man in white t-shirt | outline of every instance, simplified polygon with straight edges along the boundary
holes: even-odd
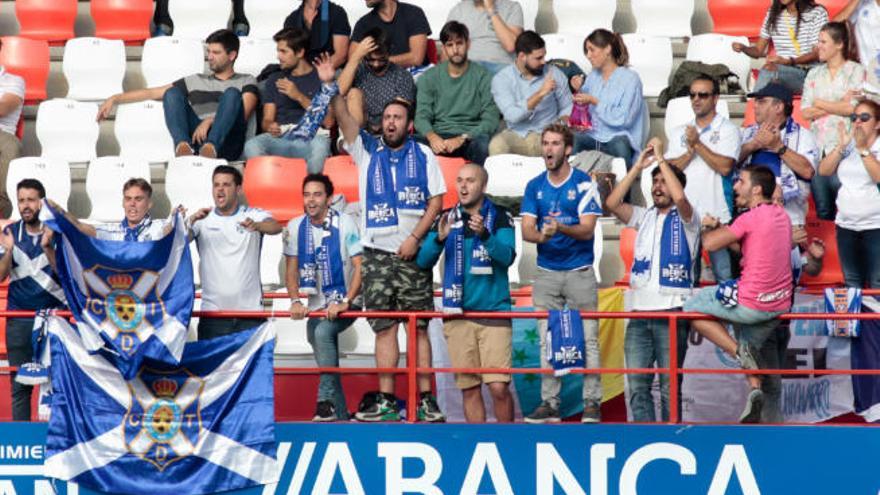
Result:
[[[293,219],[288,223],[284,249],[287,269],[285,283],[292,302],[290,311],[293,319],[303,319],[307,312],[327,310],[326,318],[309,317],[307,324],[307,338],[312,347],[317,365],[321,367],[339,367],[338,336],[355,322],[354,318],[340,318],[338,314],[363,305],[357,299],[361,285],[361,265],[363,250],[357,225],[350,215],[330,210],[330,205],[334,190],[331,180],[324,174],[310,174],[303,180],[303,195],[305,214]],[[339,375],[332,373],[321,373],[318,389],[318,400],[313,421],[322,422],[350,419]],[[299,299],[300,291],[308,294],[307,307]]]
[[[740,146],[739,129],[727,118],[717,113],[716,108],[720,93],[717,81],[708,76],[699,76],[692,81],[689,89],[690,101],[696,117],[686,125],[678,127],[672,132],[665,156],[669,163],[684,172],[688,179],[684,194],[700,212],[711,214],[725,224],[731,221],[731,212],[725,194],[724,182],[730,175],[739,156]],[[731,259],[727,248],[709,253],[713,273],[716,281],[720,282],[732,279]]]
[[[445,182],[436,157],[428,146],[418,143],[410,136],[413,126],[413,113],[410,104],[404,101],[394,100],[385,105],[382,118],[382,137],[378,138],[361,131],[341,97],[335,97],[332,104],[344,141],[344,147],[352,156],[358,168],[362,241],[364,248],[363,273],[365,306],[367,310],[408,311],[429,311],[434,309],[432,272],[419,267],[415,261],[420,245],[442,208],[442,196],[446,191]],[[379,374],[379,393],[366,396],[355,416],[360,421],[398,421],[400,417],[394,393],[394,375]],[[369,319],[376,337],[376,361],[379,368],[397,367],[399,357],[397,334],[399,324],[405,319]],[[422,373],[418,378],[418,388],[421,393],[418,408],[418,419],[433,422],[446,420],[431,393],[431,375]],[[431,348],[427,333],[427,320],[421,319],[417,323],[418,367],[431,367]]]
[[[689,296],[694,282],[694,265],[699,258],[700,216],[690,202],[685,192],[690,179],[680,170],[661,158],[659,165],[652,172],[652,206],[647,209],[622,202],[626,193],[646,168],[652,165],[662,153],[660,141],[655,138],[650,141],[633,167],[607,198],[607,208],[621,221],[637,230],[635,258],[630,278],[633,291],[632,307],[634,311],[680,311],[685,298]],[[632,318],[627,326],[624,347],[626,366],[632,368],[669,367],[669,353],[668,321]],[[656,421],[652,390],[654,376],[649,374],[627,374],[630,411],[635,422],[652,422]],[[687,347],[688,321],[678,320],[677,333],[677,363],[682,365]],[[669,375],[660,374],[660,394],[662,421],[668,421]]]
[[[228,165],[220,165],[214,169],[212,176],[214,207],[199,209],[189,219],[192,236],[196,243],[201,261],[199,269],[202,286],[202,310],[262,311],[262,287],[260,277],[260,254],[263,235],[275,235],[281,233],[281,226],[274,220],[269,212],[240,204],[238,199],[242,189],[242,176],[238,169]],[[198,328],[198,339],[204,340],[252,328],[265,319],[231,318],[200,318]]]
[[[12,205],[6,193],[6,179],[10,161],[20,156],[21,150],[21,144],[16,135],[16,130],[22,111],[25,94],[25,83],[22,77],[6,72],[5,68],[0,65],[0,218],[9,218],[12,212]],[[0,50],[2,50],[2,41],[0,41]]]

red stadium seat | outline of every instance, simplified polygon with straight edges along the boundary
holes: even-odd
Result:
[[[792,116],[797,123],[806,129],[810,129],[810,122],[803,117],[801,110],[801,98],[796,96],[793,100],[793,112]],[[754,99],[748,99],[744,115],[742,126],[745,127],[749,126],[755,123],[755,116]]]
[[[447,191],[443,198],[443,209],[451,208],[457,204],[458,200],[456,181],[458,170],[467,162],[462,158],[453,158],[438,156],[439,165],[443,174]]]
[[[253,157],[247,161],[244,171],[244,192],[249,205],[269,211],[278,222],[284,224],[296,216],[303,214],[302,182],[306,174],[306,162],[302,159],[273,156]]]
[[[46,41],[55,44],[60,44],[69,39],[75,37],[74,26],[77,13],[77,0],[15,0],[15,7],[16,16],[20,25],[19,36]]]
[[[820,288],[841,286],[844,282],[844,277],[840,263],[836,237],[835,225],[833,221],[815,220],[808,219],[805,227],[807,231],[809,238],[817,237],[823,241],[825,245],[825,256],[823,262],[823,268],[819,275],[815,277],[810,276],[804,272],[801,281],[801,285],[813,288]]]
[[[625,269],[624,277],[615,283],[615,285],[622,286],[629,286],[630,273],[634,260],[634,248],[637,231],[633,228],[626,227],[621,229],[619,235],[619,253]]]
[[[333,183],[335,194],[342,194],[345,198],[347,203],[355,203],[359,201],[359,194],[358,181],[359,173],[357,167],[350,155],[331,156],[325,160],[323,173],[329,177]]]
[[[2,49],[0,49],[0,63],[9,73],[21,76],[25,81],[25,103],[34,103],[47,99],[47,93],[46,86],[50,69],[49,44],[43,40],[36,40],[15,36],[5,36],[0,38],[2,42]]]
[[[771,4],[771,0],[708,0],[707,8],[714,23],[713,32],[734,36],[746,36],[752,38],[757,38],[761,29],[761,25]]]
[[[849,0],[817,0],[817,3],[824,6],[828,10],[829,18],[832,19],[845,7]]]
[[[127,42],[142,41],[150,37],[150,23],[153,13],[153,0],[91,0],[91,15],[95,23],[95,37],[110,39],[119,39]]]

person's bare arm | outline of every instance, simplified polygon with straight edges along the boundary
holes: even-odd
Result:
[[[52,208],[62,215],[82,233],[87,236],[94,237],[96,236],[97,232],[94,226],[80,221],[52,200],[46,199],[46,200]]]
[[[333,46],[334,54],[330,57],[334,68],[338,69],[344,65],[348,57],[349,43],[349,37],[342,35],[333,35]]]
[[[546,241],[546,240],[542,234],[537,228],[537,218],[530,215],[522,215],[522,236],[524,241],[540,244]]]
[[[149,100],[158,100],[162,99],[166,91],[172,87],[172,84],[167,84],[162,86],[151,88],[138,89],[116,94],[106,99],[99,108],[97,120],[101,120],[107,118],[115,105],[126,103],[131,103]]]
[[[11,93],[5,93],[0,100],[0,116],[4,117],[8,115],[16,110],[23,105],[23,98]]]
[[[346,102],[341,96],[336,95],[331,102],[332,109],[340,130],[346,143],[350,144],[354,143],[357,138],[360,131],[360,127],[358,123],[348,110]]]
[[[518,26],[510,26],[503,20],[496,10],[489,18],[493,29],[503,49],[509,53],[513,53],[515,48],[515,39],[523,32],[523,28]],[[495,9],[494,0],[484,0],[486,11],[492,13]]]
[[[735,159],[714,152],[710,148],[700,141],[698,141],[693,148],[696,154],[702,158],[710,168],[722,175],[728,175],[733,169]]]
[[[815,170],[807,158],[791,149],[787,149],[780,157],[787,166],[799,177],[805,180],[810,180],[815,173]]]
[[[5,231],[0,234],[0,241],[5,251],[0,259],[0,281],[5,280],[10,273],[14,246],[14,239],[10,233]]]
[[[769,44],[769,40],[759,38],[754,45],[745,45],[741,43],[733,43],[733,48],[735,52],[743,53],[750,57],[755,59],[763,57],[766,55]]]
[[[245,121],[248,121],[250,117],[256,108],[258,103],[258,99],[257,95],[251,92],[246,92],[242,94],[243,109]]]
[[[580,215],[579,219],[579,223],[570,225],[558,224],[557,228],[559,233],[580,241],[585,241],[593,238],[595,229],[597,225],[598,215]]]
[[[376,49],[376,45],[374,41],[371,37],[366,37],[360,42],[351,42],[349,46],[348,60],[340,74],[338,80],[339,91],[342,96],[346,95],[353,85],[357,70],[362,61],[366,55]]]
[[[705,250],[712,252],[739,242],[736,236],[728,226],[723,225],[713,230],[705,231],[702,234],[702,245]]]
[[[833,19],[833,21],[844,22],[848,20],[852,16],[859,4],[860,4],[861,0],[849,0],[847,4],[837,13]]]
[[[672,170],[671,165],[664,160],[660,160],[659,165],[660,171],[670,196],[678,211],[682,218],[688,221],[692,220],[694,211],[685,194],[684,188]]]
[[[409,36],[409,51],[401,54],[389,57],[390,62],[394,63],[402,67],[417,67],[422,65],[425,59],[427,49],[428,37],[424,34]]]

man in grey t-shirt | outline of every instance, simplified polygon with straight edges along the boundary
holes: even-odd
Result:
[[[241,155],[247,131],[247,123],[257,104],[259,92],[255,78],[250,75],[235,73],[233,67],[239,51],[239,38],[231,31],[222,28],[206,38],[207,52],[210,74],[194,74],[163,86],[129,91],[112,96],[103,102],[99,110],[98,120],[107,117],[115,104],[136,102],[150,99],[163,101],[166,124],[175,144],[176,156],[193,155],[197,150],[201,156],[236,160]]]
[[[514,59],[514,46],[517,36],[522,33],[524,24],[522,8],[518,2],[511,0],[463,0],[453,7],[448,16],[447,21],[455,20],[467,26],[470,34],[471,45],[468,58],[479,63],[485,67],[493,74],[507,65],[511,64]]]

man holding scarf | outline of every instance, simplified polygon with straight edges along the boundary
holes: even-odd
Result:
[[[351,309],[360,291],[362,250],[358,229],[354,219],[348,215],[329,209],[334,190],[331,180],[324,174],[310,174],[303,180],[303,194],[305,215],[292,219],[288,224],[284,252],[287,261],[286,286],[292,302],[290,312],[293,319],[303,319],[307,311],[327,311],[327,318],[310,317],[307,323],[307,335],[315,356],[317,365],[321,367],[339,367],[338,335],[350,327],[354,319],[337,317],[341,313]],[[316,411],[313,421],[323,422],[350,419],[339,374],[321,373]],[[299,298],[300,291],[308,295],[308,306],[303,305]]]
[[[532,296],[537,310],[563,310],[596,311],[598,303],[597,283],[594,271],[593,233],[602,210],[598,187],[585,172],[572,168],[568,161],[573,146],[573,136],[569,128],[561,124],[551,124],[544,129],[541,138],[546,170],[527,184],[521,209],[523,240],[537,244],[537,261],[538,271]],[[524,419],[529,423],[559,422],[561,377],[543,373],[541,390],[542,404]],[[602,393],[600,374],[584,375],[583,396],[584,402],[583,423],[599,422]],[[598,320],[583,320],[585,364],[587,368],[599,368]],[[548,325],[547,321],[539,320],[542,369],[551,367],[545,349],[548,331],[558,334],[553,342],[561,342],[558,337],[572,330]]]
[[[419,267],[415,261],[419,246],[442,208],[442,195],[446,192],[444,180],[436,158],[429,147],[418,143],[411,137],[413,119],[411,106],[406,101],[394,100],[385,105],[382,118],[382,137],[378,138],[361,131],[341,98],[336,96],[332,104],[344,141],[344,147],[352,156],[358,168],[361,205],[361,228],[364,251],[363,271],[365,307],[369,310],[410,311],[433,311],[432,272]],[[355,416],[360,421],[398,421],[400,417],[394,390],[394,374],[379,374],[379,393],[367,394]],[[397,331],[402,319],[369,319],[376,336],[376,361],[379,368],[397,367],[399,359]],[[433,422],[445,420],[431,392],[431,374],[420,374],[418,378],[418,388],[421,393],[418,406],[418,419]],[[420,367],[431,367],[431,348],[427,333],[427,320],[418,320],[417,362]]]
[[[427,270],[432,268],[442,253],[444,257],[443,280],[443,309],[445,313],[457,314],[463,311],[511,311],[508,270],[515,260],[515,234],[510,213],[484,196],[489,177],[484,167],[469,162],[459,170],[456,181],[460,203],[453,208],[442,213],[434,229],[427,236],[416,259],[420,267]],[[469,320],[445,320],[444,329],[452,366],[458,368],[512,368],[512,324],[510,320]],[[488,374],[456,373],[455,378],[457,387],[462,390],[464,413],[468,423],[483,423],[486,419],[481,383],[487,384],[493,403],[496,420],[500,422],[512,422],[514,411],[513,400],[509,390],[510,374]]]
[[[684,193],[687,179],[684,173],[663,159],[662,143],[655,137],[647,145],[634,166],[610,194],[607,201],[608,208],[620,221],[637,230],[633,267],[631,272],[632,306],[634,311],[680,311],[685,298],[691,294],[693,285],[695,261],[699,252],[700,218]],[[668,321],[631,318],[626,330],[624,351],[627,368],[669,367]],[[633,420],[639,422],[656,422],[652,389],[654,374],[627,374],[630,395],[629,402]],[[623,203],[623,199],[633,184],[659,157],[659,165],[652,170],[652,207],[646,208]],[[677,332],[677,360],[680,367],[683,362],[687,346],[687,321],[678,319]],[[660,374],[660,396],[662,421],[668,421],[669,375]]]

